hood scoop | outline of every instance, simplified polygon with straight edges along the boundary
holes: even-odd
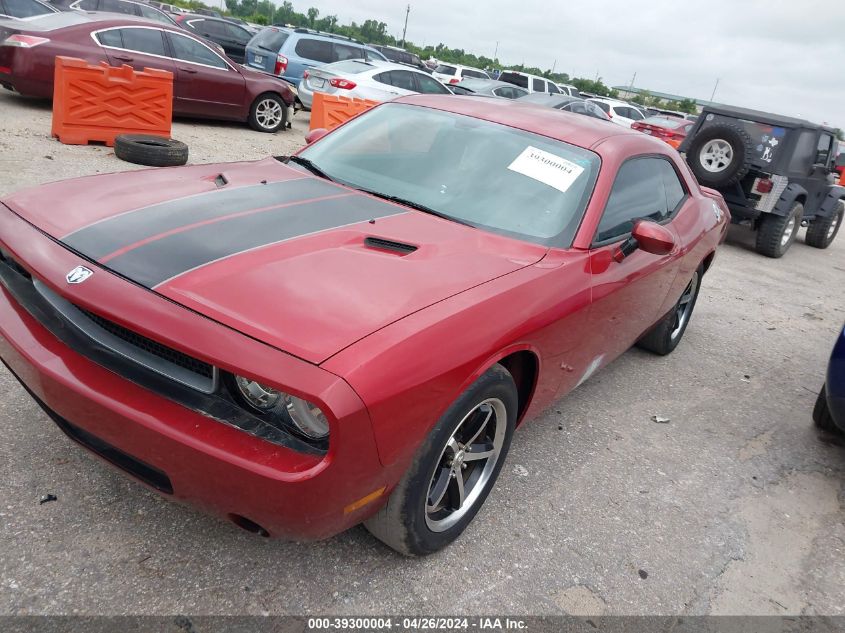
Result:
[[[365,238],[364,243],[368,248],[394,253],[403,256],[415,252],[419,248],[411,244],[370,236]]]

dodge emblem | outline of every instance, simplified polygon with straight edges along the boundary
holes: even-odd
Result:
[[[66,275],[66,279],[69,284],[78,284],[83,282],[93,275],[93,271],[83,266],[77,266]]]

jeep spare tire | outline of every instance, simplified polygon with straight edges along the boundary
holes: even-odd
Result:
[[[695,176],[702,185],[712,187],[723,187],[739,181],[746,175],[750,167],[752,154],[752,142],[750,136],[738,126],[720,123],[708,126],[695,135],[690,144],[687,154],[687,160]]]
[[[115,155],[124,161],[147,166],[176,166],[183,165],[188,161],[189,148],[184,142],[153,135],[133,134],[122,134],[115,137],[114,149]]]

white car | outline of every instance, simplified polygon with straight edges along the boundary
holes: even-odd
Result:
[[[457,84],[465,78],[492,79],[485,71],[475,68],[456,64],[440,63],[433,71],[432,76],[436,79],[445,84]]]
[[[594,103],[604,111],[610,118],[615,123],[624,127],[630,127],[636,121],[642,120],[647,117],[640,110],[626,102],[611,99],[595,97],[588,100]]]
[[[344,60],[309,69],[304,73],[299,85],[298,96],[306,110],[310,110],[315,91],[337,96],[365,99],[382,102],[406,95],[418,93],[435,94],[452,94],[448,88],[428,74],[405,65],[374,60]]]
[[[555,84],[561,92],[563,94],[571,96],[575,96],[577,97],[581,95],[577,87],[572,85],[566,84]]]
[[[539,76],[519,71],[505,70],[499,75],[499,81],[503,81],[522,88],[526,90],[531,94],[536,93],[559,94],[562,92],[554,82]],[[569,94],[567,91],[562,94]]]

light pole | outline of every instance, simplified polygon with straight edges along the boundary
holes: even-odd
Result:
[[[402,48],[406,47],[405,46],[405,42],[407,29],[408,19],[411,7],[408,3],[406,10],[406,14],[402,38]]]
[[[711,94],[710,102],[712,103],[714,99],[718,85],[719,85],[720,78],[717,78],[715,85]]]
[[[495,61],[497,58],[497,53],[498,49],[499,41],[496,41],[496,44],[494,52],[493,60]]]

